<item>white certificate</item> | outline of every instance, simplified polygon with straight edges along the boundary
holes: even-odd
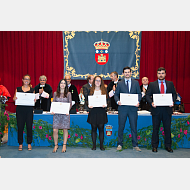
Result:
[[[53,113],[62,114],[69,114],[70,104],[71,103],[59,102],[52,102],[51,105],[50,113],[55,112]]]
[[[124,93],[120,93],[120,99],[121,105],[136,106],[138,103],[138,94],[132,94]]]
[[[106,95],[94,95],[92,96],[88,96],[88,100],[89,106],[97,107],[101,107],[104,106],[102,105],[107,106],[106,97]]]
[[[173,103],[172,94],[170,93],[166,93],[168,94],[153,94],[153,101],[156,106],[169,106],[173,105]]]
[[[16,95],[17,99],[15,101],[15,105],[31,106],[34,106],[35,104],[34,100],[35,98],[35,94],[33,93],[28,93],[16,92]]]
[[[41,95],[41,97],[48,98],[49,98],[49,94],[44,91],[43,91]]]

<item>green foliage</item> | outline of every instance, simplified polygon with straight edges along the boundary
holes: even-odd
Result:
[[[175,149],[184,143],[184,137],[187,138],[187,134],[190,132],[189,126],[190,116],[183,118],[173,119],[171,126],[172,148]],[[69,133],[67,144],[70,146],[77,146],[82,145],[80,146],[88,147],[92,146],[91,130],[80,127],[72,122]],[[36,142],[40,143],[40,141],[48,141],[49,145],[54,147],[53,135],[52,124],[46,123],[48,122],[41,120],[33,120],[33,143],[35,144]],[[153,126],[151,125],[142,128],[138,130],[137,134],[138,140],[138,144],[148,149],[152,149],[151,142]],[[123,149],[132,148],[132,143],[131,130],[127,129],[124,134],[123,145]],[[3,113],[4,121],[10,123],[9,124],[10,128],[17,131],[17,127],[16,116],[15,114],[9,114],[10,120],[6,121],[7,115],[6,117]],[[104,146],[107,148],[117,146],[118,137],[117,139],[117,130],[112,135],[113,138]],[[164,144],[165,137],[164,133],[163,124],[161,123],[159,132],[159,136],[160,146],[165,149]],[[63,142],[63,130],[59,130],[58,137],[58,142],[62,144]],[[24,134],[25,142],[27,137]],[[26,127],[23,132],[26,133]],[[190,141],[190,137],[186,140]],[[99,139],[99,137],[96,138]],[[105,138],[106,140],[106,135]]]
[[[0,101],[0,140],[2,138],[4,134],[5,126],[7,124],[9,124],[10,119],[9,115],[5,110],[5,106],[8,106],[6,104],[2,104]],[[1,147],[1,142],[0,145]]]

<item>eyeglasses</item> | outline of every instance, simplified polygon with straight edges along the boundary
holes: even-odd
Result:
[[[101,80],[94,80],[97,82],[101,82]]]
[[[39,80],[42,81],[47,81],[45,80]]]
[[[31,79],[22,79],[24,80],[28,80],[29,81]]]

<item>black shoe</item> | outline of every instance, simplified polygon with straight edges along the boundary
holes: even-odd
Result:
[[[166,150],[167,151],[171,153],[173,153],[173,150],[171,148],[167,147],[165,148]]]
[[[100,150],[104,151],[106,149],[104,147],[100,147]]]
[[[96,147],[94,146],[90,149],[92,150],[96,150]]]
[[[158,152],[156,147],[153,147],[152,150],[152,152]]]

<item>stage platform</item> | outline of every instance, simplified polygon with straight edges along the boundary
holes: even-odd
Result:
[[[88,146],[88,147],[92,145],[91,134],[91,125],[87,123],[88,114],[70,114],[70,125],[71,127],[69,131],[68,144],[70,146]],[[32,146],[54,146],[53,137],[52,125],[53,121],[53,115],[49,114],[34,114],[33,135],[33,141]],[[188,135],[190,125],[189,124],[188,117],[190,113],[186,113],[179,115],[172,115],[172,146],[174,149],[179,147],[182,148],[190,148],[189,133]],[[137,123],[138,137],[138,142],[141,147],[151,148],[152,124],[152,116],[147,114],[139,114]],[[104,142],[105,146],[110,147],[117,146],[118,119],[118,114],[108,114],[108,123],[104,126],[105,137]],[[8,143],[6,143],[10,146],[18,146],[17,135],[17,127],[13,126],[9,126],[8,135]],[[124,132],[124,148],[131,148],[132,144],[131,132],[130,130],[129,121],[127,120]],[[160,130],[160,143],[159,147],[164,148],[164,131],[161,123]],[[59,145],[62,145],[63,137],[63,131],[59,129]],[[23,145],[26,146],[26,128],[24,134],[24,141]],[[99,141],[97,136],[97,138],[97,144]]]

